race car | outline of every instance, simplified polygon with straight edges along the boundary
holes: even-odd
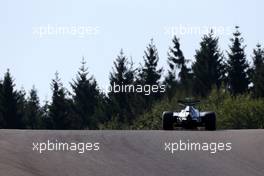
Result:
[[[187,99],[185,100],[179,100],[178,102],[180,106],[183,106],[183,109],[179,112],[165,111],[162,116],[163,128],[165,130],[173,130],[175,126],[176,127],[181,127],[187,129],[194,129],[200,126],[205,128],[205,130],[209,130],[212,131],[216,130],[216,116],[215,112],[202,112],[195,108],[195,105],[201,101],[197,100],[193,100]]]

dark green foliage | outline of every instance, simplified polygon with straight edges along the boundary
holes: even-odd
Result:
[[[27,97],[24,89],[16,90],[14,82],[9,70],[5,73],[4,78],[0,80],[0,128],[20,129],[24,128],[35,129],[161,129],[161,116],[164,111],[179,111],[177,100],[189,97],[202,98],[202,103],[199,108],[202,110],[215,111],[217,116],[217,127],[225,129],[234,128],[264,128],[264,50],[259,44],[253,51],[253,67],[249,68],[244,50],[243,40],[237,26],[228,54],[227,63],[223,62],[223,55],[218,46],[218,38],[214,36],[212,31],[203,37],[198,51],[196,51],[195,60],[190,70],[187,66],[187,62],[180,47],[179,39],[173,37],[173,46],[169,48],[168,57],[169,70],[165,80],[162,77],[162,69],[157,67],[159,59],[157,50],[152,39],[145,52],[144,63],[138,68],[134,68],[132,60],[130,62],[121,51],[114,63],[113,69],[110,75],[110,86],[123,85],[142,86],[161,86],[161,82],[167,85],[167,88],[165,96],[159,92],[156,93],[152,92],[148,95],[143,92],[139,93],[113,90],[107,94],[99,90],[97,83],[93,76],[89,76],[84,60],[75,80],[71,83],[72,92],[68,92],[63,86],[57,74],[51,85],[52,89],[52,96],[51,101],[46,101],[42,106],[40,104],[36,88],[32,89]]]
[[[205,35],[204,36],[200,44],[200,49],[196,51],[195,60],[192,67],[194,76],[194,93],[197,95],[204,97],[208,95],[208,94],[215,85],[218,89],[220,87],[224,77],[224,73],[225,69],[224,69],[222,53],[220,51],[218,45],[218,38],[214,37],[213,35],[213,31],[211,30],[209,34]]]
[[[132,60],[130,63],[128,60],[124,55],[122,50],[121,49],[119,56],[117,56],[117,58],[114,62],[114,66],[112,71],[110,74],[110,84],[112,88],[112,92],[109,92],[109,97],[111,102],[112,108],[112,116],[115,117],[118,122],[124,123],[124,122],[128,123],[128,124],[132,122],[133,118],[135,117],[133,113],[133,104],[132,104],[136,95],[132,92],[124,92],[120,91],[116,92],[113,91],[115,85],[121,86],[130,85],[134,85],[135,83],[135,70],[133,69],[133,65]]]
[[[135,121],[132,127],[132,129],[139,130],[158,130],[162,129],[162,120],[161,116],[162,114],[165,110],[168,111],[172,108],[171,107],[170,105],[172,104],[173,100],[164,99],[158,103],[153,105],[151,109],[148,111],[139,116]]]
[[[238,30],[239,28],[240,27],[236,26],[236,30],[234,34],[234,38],[231,39],[230,53],[229,51],[228,54],[228,59],[227,64],[228,70],[227,68],[228,74],[228,87],[232,95],[236,95],[244,93],[248,91],[249,79],[248,73],[249,67],[248,63],[247,62],[245,52],[244,53],[245,46],[242,45],[243,41],[243,37],[242,39],[241,34]]]
[[[140,81],[144,84],[152,85],[156,85],[159,84],[159,81],[161,77],[162,69],[162,68],[159,69],[157,68],[159,59],[157,50],[153,40],[152,38],[151,41],[147,48],[147,50],[143,53],[145,53],[144,60],[144,65],[141,70],[140,77]]]
[[[46,99],[44,103],[44,104],[41,108],[42,117],[41,118],[41,127],[39,128],[44,129],[53,129],[54,127],[53,120],[50,116],[49,114],[49,110],[50,106],[48,101]]]
[[[151,86],[156,85],[160,85],[160,80],[162,72],[162,68],[157,68],[159,59],[157,50],[153,40],[152,38],[151,41],[147,48],[147,50],[143,53],[145,53],[144,60],[144,65],[139,69],[139,73],[137,82],[143,85],[149,85]],[[146,96],[144,96],[145,104],[145,108],[150,108],[154,101],[160,98],[162,94],[158,93],[151,92],[151,94]]]
[[[52,96],[52,100],[51,104],[49,108],[49,116],[52,120],[52,128],[57,129],[68,129],[70,125],[69,122],[71,121],[67,118],[69,118],[70,110],[69,101],[66,97],[66,92],[59,78],[58,73],[59,72],[56,72],[55,77],[56,78],[52,80],[51,86],[53,94]]]
[[[74,106],[73,107],[73,111],[76,115],[77,121],[80,126],[80,129],[86,129],[84,128],[92,129],[96,129],[99,119],[96,118],[95,113],[100,99],[100,95],[101,95],[98,88],[97,83],[93,77],[88,77],[88,70],[85,65],[86,64],[84,60],[83,59],[82,64],[82,65],[78,72],[76,79],[71,84],[73,91],[72,97]]]
[[[14,90],[15,85],[14,84],[13,79],[10,74],[9,69],[5,74],[3,82],[4,83],[0,86],[2,87],[0,101],[0,108],[3,119],[1,126],[5,128],[12,129],[19,128],[23,128],[23,121],[22,116],[19,112],[19,106],[20,108],[22,102],[21,101],[23,95],[20,94]]]
[[[17,109],[18,115],[17,113],[18,119],[22,119],[19,122],[19,128],[26,128],[26,107],[27,101],[25,97],[26,97],[26,91],[22,88],[21,90],[17,92],[18,98],[18,105]]]
[[[172,41],[173,45],[172,49],[171,47],[169,48],[168,57],[168,62],[167,60],[169,67],[168,74],[165,79],[165,83],[167,88],[167,93],[169,98],[173,96],[175,94],[177,87],[186,90],[187,93],[190,90],[191,86],[191,82],[192,76],[190,72],[191,70],[187,67],[186,63],[187,65],[188,60],[186,60],[180,48],[180,45],[179,40],[175,35]]]
[[[254,64],[253,79],[253,93],[254,97],[264,97],[264,49],[262,49],[260,44],[258,44],[256,49],[253,50],[253,60]]]
[[[4,128],[5,127],[3,114],[2,99],[3,87],[3,83],[1,79],[0,82],[0,128]]]
[[[205,110],[215,111],[217,115],[217,127],[221,129],[247,129],[264,128],[264,108],[263,110],[264,103],[264,99],[255,99],[251,98],[249,94],[245,94],[234,97],[228,92],[223,89],[219,90],[213,90],[208,98],[205,102],[201,104],[201,108]]]
[[[42,116],[41,109],[39,101],[39,98],[37,94],[37,91],[34,86],[30,91],[29,93],[29,97],[27,98],[26,105],[25,113],[27,128],[33,129],[37,129],[41,128],[41,121]]]
[[[105,93],[101,92],[100,91],[97,102],[98,103],[95,109],[95,113],[94,113],[93,117],[97,119],[97,127],[98,129],[100,125],[111,119],[112,114],[112,110],[113,108],[110,103],[110,100]]]

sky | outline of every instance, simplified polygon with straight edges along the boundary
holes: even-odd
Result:
[[[235,25],[239,26],[246,45],[246,53],[250,62],[253,50],[258,42],[264,46],[264,34],[263,12],[264,1],[260,0],[214,0],[186,0],[182,1],[174,0],[135,0],[131,1],[125,0],[48,0],[42,1],[26,0],[22,1],[16,0],[0,0],[0,80],[8,68],[14,77],[17,90],[23,87],[28,93],[33,85],[37,88],[41,101],[49,100],[52,94],[50,84],[55,72],[58,71],[64,86],[70,90],[69,84],[75,77],[82,59],[85,58],[90,74],[95,77],[101,89],[105,90],[109,83],[109,74],[112,69],[113,63],[122,48],[126,56],[133,59],[135,66],[143,62],[144,51],[152,38],[158,50],[160,60],[158,66],[167,68],[166,64],[168,48],[172,45],[171,41],[173,34],[180,38],[181,48],[186,58],[194,61],[195,50],[199,49],[201,38],[210,28],[214,28],[219,39],[220,49],[226,54]]]

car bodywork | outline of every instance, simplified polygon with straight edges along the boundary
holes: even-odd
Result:
[[[163,122],[163,129],[166,130],[173,130],[173,126],[180,127],[181,127],[189,129],[197,128],[199,126],[204,126],[206,130],[215,130],[216,128],[216,116],[214,112],[202,112],[195,108],[195,105],[200,102],[199,100],[193,101],[187,100],[189,101],[178,101],[179,105],[183,106],[184,107],[181,111],[177,112],[167,111],[163,112],[162,118]]]

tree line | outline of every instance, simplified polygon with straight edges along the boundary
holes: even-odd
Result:
[[[40,103],[36,88],[34,87],[30,90],[28,94],[23,90],[16,90],[14,80],[8,69],[0,83],[0,128],[17,129],[125,129],[129,129],[138,118],[144,113],[149,112],[154,105],[160,103],[165,99],[171,100],[178,92],[186,96],[203,98],[207,98],[212,89],[228,91],[234,97],[245,94],[250,94],[253,99],[260,99],[264,97],[264,49],[258,43],[252,54],[253,65],[250,65],[245,52],[245,43],[237,26],[230,41],[229,49],[226,55],[219,47],[219,39],[212,30],[207,34],[202,37],[199,47],[195,52],[194,60],[191,64],[190,59],[186,59],[181,49],[179,37],[174,36],[172,40],[172,46],[169,48],[167,57],[168,71],[158,66],[159,59],[158,52],[153,40],[152,39],[144,52],[143,64],[136,68],[132,60],[127,58],[122,50],[114,61],[112,69],[109,76],[110,85],[166,85],[166,93],[153,92],[149,95],[135,92],[111,92],[107,93],[100,90],[95,78],[89,73],[85,61],[83,60],[75,78],[70,84],[71,90],[67,90],[64,86],[57,71],[51,82],[52,97],[50,102],[46,101],[43,106]]]

